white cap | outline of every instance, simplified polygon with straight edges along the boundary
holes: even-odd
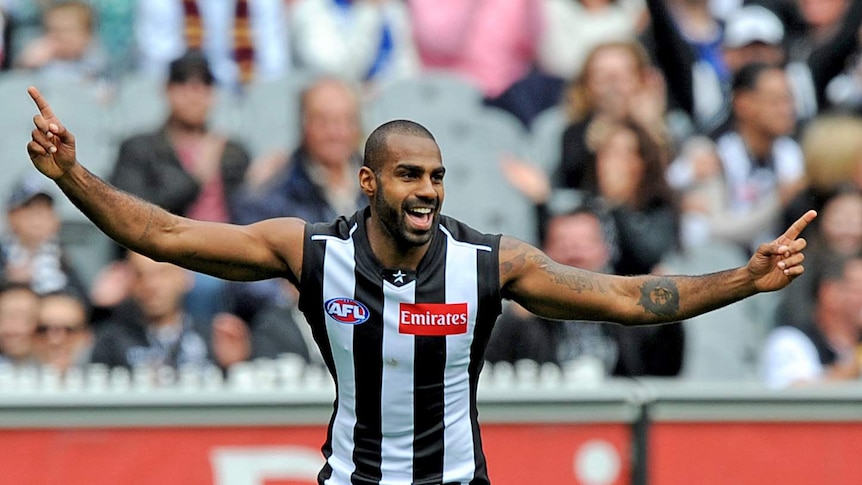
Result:
[[[755,5],[748,5],[740,8],[730,14],[726,20],[723,43],[726,48],[737,48],[757,42],[773,45],[779,45],[784,39],[784,26],[778,17],[771,11],[763,7]]]

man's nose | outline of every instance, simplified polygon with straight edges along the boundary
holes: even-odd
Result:
[[[417,190],[417,196],[428,198],[432,199],[437,197],[437,193],[435,187],[435,185],[430,176],[425,176],[427,177],[422,177],[421,182]]]

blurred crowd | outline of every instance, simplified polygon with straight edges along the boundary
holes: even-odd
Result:
[[[587,367],[604,376],[758,379],[774,387],[856,378],[862,374],[862,65],[862,0],[71,0],[0,0],[2,77],[24,72],[93,89],[95,103],[110,103],[127,79],[140,75],[159,78],[167,113],[157,129],[128,134],[118,145],[106,177],[114,185],[177,214],[205,220],[246,224],[272,217],[296,216],[315,223],[351,213],[365,204],[355,179],[364,137],[363,106],[390,88],[438,72],[450,73],[478,92],[485,107],[507,113],[528,134],[538,135],[540,120],[557,119],[557,130],[540,138],[555,159],[539,164],[528,155],[504,157],[493,165],[536,212],[535,241],[556,261],[590,270],[620,274],[710,271],[744,263],[758,245],[772,239],[809,208],[821,213],[807,233],[806,275],[764,304],[740,305],[692,321],[635,329],[599,322],[550,322],[508,304],[489,342],[487,361]],[[295,353],[311,365],[323,365],[296,303],[296,291],[287,281],[225,282],[114,247],[97,269],[71,259],[64,245],[55,192],[37,174],[28,174],[3,193],[7,218],[0,248],[0,362],[20,368],[49,366],[61,371],[93,364],[130,368],[231,366],[246,361]],[[298,140],[286,152],[254,150],[210,123],[220,91],[240,99],[256,85],[301,73],[315,73],[296,96]]]

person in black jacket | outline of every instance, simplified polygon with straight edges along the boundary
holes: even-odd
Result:
[[[215,100],[215,81],[208,62],[200,51],[189,51],[171,63],[165,94],[169,107],[169,115],[164,125],[155,132],[136,135],[121,143],[114,170],[109,179],[114,186],[155,204],[174,214],[213,222],[236,222],[235,200],[250,163],[249,155],[241,145],[210,129],[206,123]],[[189,296],[190,311],[201,319],[206,320],[225,308],[220,304],[225,290],[223,282],[197,273],[195,286]]]
[[[210,129],[206,124],[215,100],[215,82],[207,59],[199,51],[190,51],[171,63],[169,76],[165,89],[165,95],[169,108],[168,119],[157,131],[133,136],[122,143],[110,181],[115,186],[155,204],[175,214],[205,220],[224,222],[233,221],[233,199],[244,178],[250,162],[248,154],[240,144]]]

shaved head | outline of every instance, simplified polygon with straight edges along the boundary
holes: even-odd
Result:
[[[373,172],[378,173],[380,169],[386,161],[387,147],[387,139],[390,134],[396,134],[419,137],[429,139],[436,143],[436,140],[429,130],[420,124],[407,120],[394,120],[383,124],[373,131],[366,142],[364,156],[364,165],[370,168]]]

